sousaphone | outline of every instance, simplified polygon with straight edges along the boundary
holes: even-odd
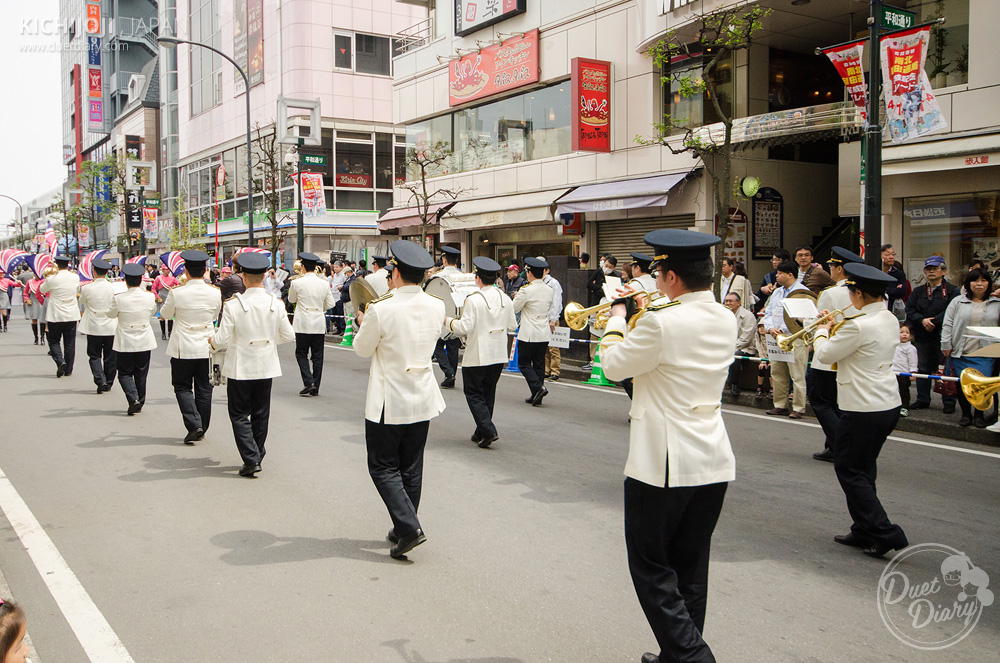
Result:
[[[792,335],[803,330],[803,326],[798,319],[792,318],[788,315],[787,311],[783,310],[783,316],[785,324],[789,331],[789,335]],[[812,299],[814,303],[818,300],[818,295],[810,290],[797,290],[784,297],[787,299],[807,298]]]

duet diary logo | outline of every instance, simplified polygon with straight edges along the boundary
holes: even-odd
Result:
[[[879,580],[877,602],[880,615],[887,628],[900,641],[915,648],[927,650],[945,649],[964,639],[976,626],[984,609],[993,605],[994,593],[988,588],[989,577],[986,571],[974,565],[967,555],[947,546],[935,542],[910,546],[895,556],[886,567]]]

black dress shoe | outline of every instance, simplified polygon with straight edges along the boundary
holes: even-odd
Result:
[[[972,417],[963,415],[960,420],[959,425],[964,428],[970,426],[972,423]]]
[[[738,385],[734,384],[730,386],[730,392],[731,396],[735,398],[740,396],[740,389]]]
[[[421,529],[418,529],[411,534],[401,537],[396,544],[390,551],[390,556],[396,559],[405,558],[405,554],[417,546],[425,542],[426,538]]]
[[[917,402],[912,404],[909,410],[913,410],[926,409],[930,407],[929,403]]]
[[[60,378],[66,375],[66,364],[62,363],[64,364],[60,364],[57,368],[56,375],[57,378]]]
[[[887,553],[893,549],[893,547],[886,544],[873,544],[862,549],[862,553],[870,557],[877,558],[882,558]]]
[[[657,655],[647,652],[642,655],[641,660],[640,658],[641,663],[659,663],[659,659]]]
[[[300,389],[299,395],[303,397],[307,397],[311,395],[312,391],[312,386],[305,386],[301,391]]]
[[[852,532],[845,535],[838,535],[834,536],[834,541],[839,544],[852,547],[861,548],[867,547],[867,544],[857,537]]]
[[[98,394],[102,394],[106,390],[105,387],[107,387],[107,383],[101,383],[96,386],[96,393]]]
[[[65,378],[66,377],[68,377],[72,376],[72,372],[68,371],[64,373]]]
[[[533,394],[531,395],[525,399],[525,403],[532,404],[535,397],[535,394]]]
[[[129,404],[127,411],[127,416],[132,416],[137,413],[141,411],[142,405],[140,402],[136,401]]]
[[[482,441],[482,436],[478,435],[478,432],[474,432],[470,438],[471,441],[475,443]]]
[[[386,537],[387,541],[393,544],[397,544],[400,538],[396,534],[394,528],[389,530],[389,531]]]
[[[167,336],[166,333],[162,333],[161,336],[161,340],[167,340]]]
[[[946,414],[951,414],[955,413],[956,409],[955,405],[951,404],[953,405],[945,405],[943,409],[943,413]]]
[[[261,471],[260,465],[254,465],[244,464],[238,472],[240,476],[251,478],[255,478],[255,474]]]
[[[532,406],[537,406],[541,405],[543,398],[549,393],[546,387],[542,387],[534,396],[531,402]]]
[[[489,448],[493,442],[498,441],[499,437],[498,435],[494,435],[485,438],[481,440],[478,444],[479,448]]]
[[[455,376],[446,376],[444,380],[439,384],[443,388],[454,388],[455,384],[456,384],[456,380]]]
[[[833,463],[835,459],[834,454],[830,448],[826,448],[821,452],[815,453],[811,456],[817,460],[829,462]]]
[[[184,443],[189,445],[193,445],[195,441],[201,440],[204,436],[204,430],[199,427],[189,432],[185,437],[183,441]]]
[[[318,388],[318,387],[314,385],[311,389],[310,392],[309,396],[315,397],[319,395]]]

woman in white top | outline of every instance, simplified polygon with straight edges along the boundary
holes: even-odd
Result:
[[[965,277],[961,294],[950,302],[945,314],[942,326],[941,350],[950,363],[952,375],[960,375],[965,368],[973,368],[988,376],[993,376],[994,359],[987,357],[971,357],[967,355],[994,342],[987,339],[965,337],[969,326],[997,326],[1000,321],[1000,298],[990,296],[993,288],[989,273],[980,269],[972,269]],[[962,414],[959,426],[966,427],[974,423],[977,428],[986,428],[984,412],[973,409],[961,389],[958,389],[958,399]]]

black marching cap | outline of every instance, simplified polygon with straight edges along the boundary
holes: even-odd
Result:
[[[653,247],[654,251],[653,262],[656,263],[663,260],[680,261],[687,261],[709,259],[711,254],[710,248],[718,244],[723,240],[717,236],[709,234],[681,229],[662,229],[649,232],[644,237],[645,243]]]
[[[105,271],[109,271],[112,267],[111,263],[103,259],[98,258],[91,262],[92,268],[101,270]]]
[[[130,277],[140,277],[144,275],[146,270],[143,266],[137,263],[126,263],[121,270],[124,275]]]
[[[653,257],[643,253],[637,252],[632,252],[631,255],[632,259],[637,263],[644,272],[648,272],[653,261]]]
[[[270,265],[270,260],[262,254],[253,252],[241,252],[235,259],[235,261],[243,271],[248,274],[262,274],[267,270]]]
[[[479,271],[487,273],[497,273],[502,270],[502,266],[497,262],[485,256],[478,256],[473,259],[473,266]]]
[[[897,279],[884,273],[879,269],[875,267],[861,263],[848,263],[843,266],[848,275],[847,285],[854,285],[866,290],[883,290],[890,286],[897,285]]]
[[[832,253],[831,258],[826,262],[843,265],[849,263],[863,263],[864,259],[859,255],[842,247],[836,246],[831,249]]]
[[[322,262],[322,259],[318,256],[312,253],[306,252],[300,252],[297,256],[298,259],[304,263],[312,263],[314,266]]]
[[[205,252],[197,249],[184,250],[180,255],[181,259],[186,263],[190,263],[194,264],[207,262],[211,257]]]
[[[461,250],[448,246],[442,246],[441,249],[442,252],[451,256],[461,256]]]
[[[391,243],[390,250],[393,256],[393,263],[402,267],[418,270],[425,270],[431,268],[434,264],[434,258],[423,247],[411,241],[405,240],[398,240]],[[373,259],[378,260],[377,256]]]
[[[64,265],[68,265],[72,259],[68,256],[58,255],[53,257],[53,261],[59,264]]]
[[[528,268],[539,269],[544,269],[549,268],[549,264],[545,261],[534,257],[527,257],[524,259],[524,263]]]

